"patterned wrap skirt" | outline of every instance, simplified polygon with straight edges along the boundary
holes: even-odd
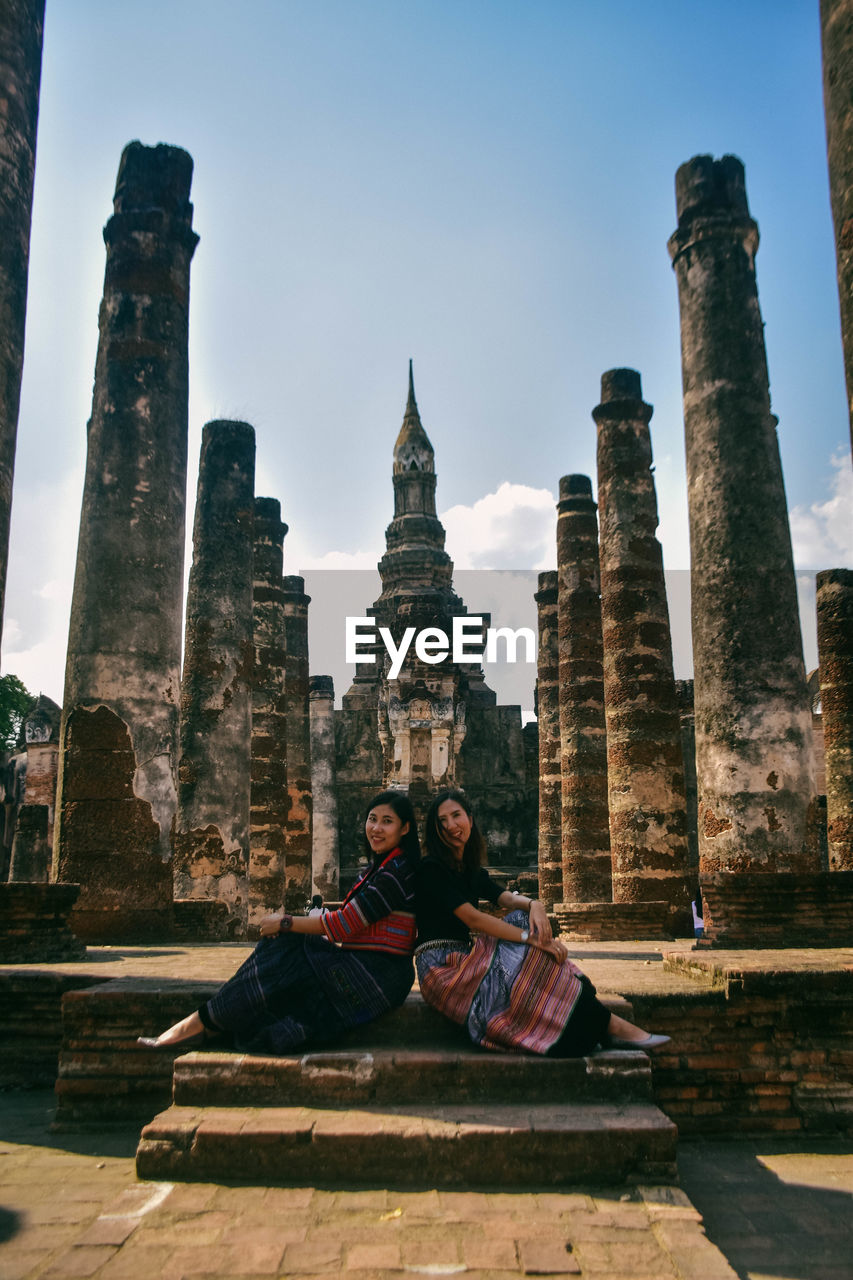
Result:
[[[595,1025],[610,1018],[608,1012],[594,1000],[594,987],[569,959],[561,965],[537,948],[480,935],[469,951],[461,941],[457,947],[445,943],[416,952],[416,964],[421,993],[427,1002],[451,1020],[466,1027],[472,1041],[487,1049],[525,1051],[543,1054],[558,1049],[579,1002],[585,1006],[591,998],[601,1011]],[[514,911],[506,916],[507,923],[527,928],[528,918],[523,911]],[[600,1035],[595,1034],[588,1048],[592,1048]],[[586,1046],[569,1052],[586,1052]]]
[[[263,939],[232,977],[198,1013],[207,1028],[230,1033],[237,1050],[256,1053],[289,1054],[307,1045],[329,1044],[350,1029],[370,1022],[404,1002],[415,980],[411,957],[366,950],[348,951],[319,936],[286,934]]]

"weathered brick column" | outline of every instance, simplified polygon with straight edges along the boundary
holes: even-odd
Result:
[[[248,937],[257,938],[260,919],[283,906],[285,891],[285,828],[288,806],[287,789],[284,681],[285,663],[283,595],[282,585],[283,541],[288,528],[281,520],[280,505],[277,499],[257,498],[254,505],[253,596],[254,670],[252,692],[249,894]]]
[[[0,636],[2,631],[13,480],[24,349],[29,254],[45,0],[5,0],[0,7]]]
[[[539,741],[539,830],[538,849],[539,897],[549,911],[562,897],[560,730],[559,688],[558,602],[558,575],[555,570],[539,573],[535,598],[538,608],[537,714]]]
[[[340,870],[334,714],[334,689],[332,676],[318,675],[309,678],[311,779],[313,811],[312,845],[313,891],[322,894],[325,901],[336,901],[339,897],[339,876]]]
[[[295,574],[283,578],[283,606],[284,612],[286,739],[288,809],[285,831],[285,902],[289,910],[303,911],[311,895],[312,867],[312,807],[309,690],[308,617],[309,598],[304,591],[304,580]]]
[[[562,900],[566,902],[611,902],[612,888],[607,785],[607,753],[604,700],[598,528],[590,478],[571,474],[560,479],[557,530],[560,755],[561,773],[561,826]]]
[[[819,865],[810,706],[806,687],[790,537],[775,420],[771,412],[763,331],[755,273],[758,228],[749,214],[742,163],[735,157],[698,156],[679,168],[676,178],[678,228],[668,242],[679,290],[690,535],[700,871],[818,871]]]
[[[853,871],[853,570],[833,569],[817,573],[817,607],[819,670],[826,769],[828,868],[833,871]]]
[[[57,879],[82,885],[71,924],[87,940],[162,934],[170,919],[172,898],[171,835],[175,815],[187,446],[189,272],[197,237],[191,228],[191,156],[174,146],[127,145],[119,169],[113,214],[104,231],[107,257],[68,648],[60,754]]]
[[[233,420],[206,423],[202,439],[193,538],[193,560],[188,585],[181,704],[177,821],[174,842],[174,881],[176,898],[216,899],[227,904],[229,932],[245,937],[248,914],[249,816],[251,751],[251,697],[253,673],[253,545],[255,434],[251,425]]]
[[[61,708],[44,695],[40,695],[36,703],[25,718],[23,725],[26,754],[23,800],[18,809],[12,848],[9,882],[49,882],[51,871],[58,763],[58,749]]]
[[[607,732],[608,781],[614,902],[668,902],[676,931],[692,934],[687,868],[686,806],[680,720],[673,672],[671,638],[661,548],[656,536],[658,518],[649,427],[653,407],[643,402],[640,375],[631,369],[614,369],[601,376],[601,403],[592,411],[598,430],[598,498],[599,502],[604,691]]]
[[[820,0],[822,40],[824,101],[830,193],[835,235],[842,336],[851,436],[853,443],[853,0]]]

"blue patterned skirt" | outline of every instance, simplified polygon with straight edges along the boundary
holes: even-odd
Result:
[[[368,1023],[404,1002],[414,982],[412,958],[361,949],[357,952],[342,949],[320,936],[287,934],[261,940],[235,974],[199,1012],[205,1027],[230,1033],[237,1049],[254,1053],[289,1054],[307,1045],[323,1045],[338,1039],[346,1030]]]

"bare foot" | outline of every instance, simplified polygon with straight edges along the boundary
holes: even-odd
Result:
[[[157,1037],[152,1047],[165,1048],[202,1034],[204,1030],[204,1026],[197,1012],[194,1012],[186,1018],[175,1024]]]

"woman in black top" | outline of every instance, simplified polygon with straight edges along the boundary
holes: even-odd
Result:
[[[565,946],[554,937],[542,902],[502,889],[481,866],[486,846],[463,792],[452,790],[437,794],[427,814],[425,836],[426,856],[418,866],[416,885],[417,948],[415,954],[421,992],[427,1002],[455,1022],[465,1025],[473,1042],[487,1048],[522,1050],[556,1056],[581,1056],[601,1044],[611,1047],[654,1049],[668,1042],[669,1037],[651,1035],[613,1014],[595,998],[595,987],[568,958]],[[510,911],[502,920],[480,911],[477,905],[482,898]],[[472,945],[470,929],[475,928],[480,935]]]

